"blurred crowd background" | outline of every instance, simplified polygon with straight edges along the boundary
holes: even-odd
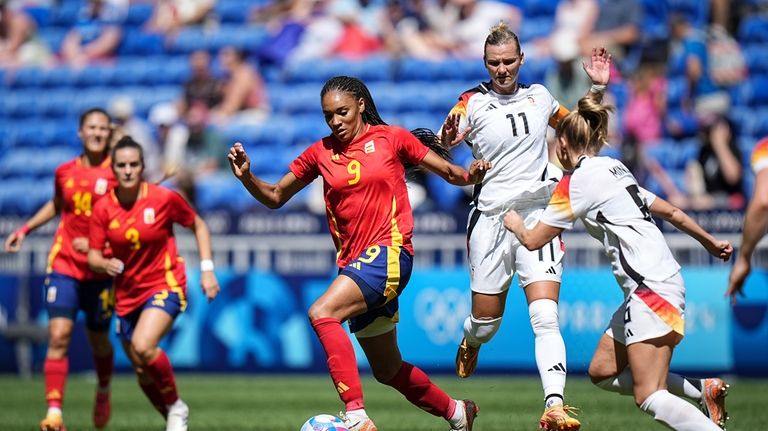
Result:
[[[504,19],[519,34],[526,60],[519,75],[522,84],[543,83],[566,107],[573,107],[590,85],[580,66],[593,47],[605,46],[613,53],[615,66],[606,102],[617,106],[608,153],[623,160],[645,187],[682,207],[695,210],[743,210],[753,187],[749,159],[753,145],[768,134],[768,0],[219,0],[0,0],[0,213],[4,215],[28,216],[51,197],[54,167],[78,153],[77,118],[83,110],[95,106],[106,108],[114,118],[117,137],[128,133],[146,147],[149,180],[169,178],[168,183],[182,191],[201,212],[220,210],[238,212],[262,209],[229,175],[225,155],[232,142],[241,141],[250,149],[256,174],[272,181],[285,173],[289,162],[310,143],[329,133],[320,110],[319,90],[326,78],[344,73],[362,78],[369,86],[384,120],[409,128],[426,127],[437,130],[459,94],[488,78],[482,62],[483,43],[490,27]],[[415,211],[467,208],[468,193],[425,175],[411,182]],[[323,211],[322,204],[309,190],[290,202],[289,210]],[[454,159],[465,166],[472,155],[467,148],[458,148]]]

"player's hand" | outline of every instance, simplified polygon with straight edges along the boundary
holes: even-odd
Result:
[[[122,274],[124,267],[124,263],[120,259],[114,258],[110,258],[107,263],[105,268],[105,272],[112,277],[116,277],[118,275]]]
[[[751,270],[751,264],[750,259],[745,258],[742,254],[739,254],[734,263],[729,276],[728,285],[725,295],[729,297],[732,305],[736,303],[737,296],[745,296],[743,292],[744,283]]]
[[[474,160],[470,165],[468,171],[468,181],[473,184],[477,184],[482,182],[485,176],[487,171],[491,168],[491,163],[488,161],[480,159],[482,160]]]
[[[237,141],[230,149],[228,156],[230,167],[234,175],[241,180],[248,178],[250,173],[250,160],[242,144]]]
[[[514,233],[520,232],[521,230],[525,228],[523,219],[516,211],[510,210],[504,217],[503,222],[505,228]]]
[[[201,274],[201,281],[203,293],[205,294],[209,302],[216,298],[216,297],[220,291],[220,288],[216,277],[214,271],[202,271]]]
[[[447,148],[451,148],[459,144],[471,130],[471,127],[467,127],[459,132],[460,118],[460,114],[450,114],[445,120],[441,129],[440,139],[443,146]]]
[[[74,250],[80,253],[86,254],[89,250],[89,241],[87,237],[77,237],[72,240],[72,245]]]
[[[582,62],[583,68],[591,80],[594,85],[607,85],[610,78],[610,68],[612,56],[603,46],[599,48],[592,48],[591,59],[589,64]]]
[[[725,240],[716,240],[710,244],[707,244],[706,249],[711,255],[720,259],[727,262],[730,258],[733,253],[733,247],[729,241]]]
[[[20,250],[26,236],[26,233],[19,229],[7,236],[4,245],[4,249],[6,252],[15,253]]]

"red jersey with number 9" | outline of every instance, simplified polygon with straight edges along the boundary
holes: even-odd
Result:
[[[116,181],[111,168],[111,159],[107,158],[99,166],[87,167],[83,164],[80,156],[59,166],[55,172],[55,196],[61,203],[61,217],[48,258],[47,272],[56,272],[81,281],[110,278],[105,274],[95,273],[88,268],[87,259],[87,254],[75,250],[73,246],[73,240],[80,237],[89,238],[89,221],[92,215],[93,206],[115,186]]]
[[[408,131],[399,127],[379,125],[369,127],[367,131],[346,146],[342,145],[335,137],[330,136],[314,143],[289,165],[290,170],[301,181],[308,184],[319,176],[323,177],[325,202],[329,226],[337,251],[337,265],[342,268],[357,257],[367,248],[374,245],[400,246],[413,253],[411,240],[413,228],[413,218],[406,186],[404,163],[418,165],[430,150]]]
[[[91,224],[90,248],[104,250],[107,241],[111,248],[113,256],[124,263],[124,272],[115,278],[116,311],[118,315],[124,316],[143,304],[154,294],[163,290],[168,290],[179,294],[183,304],[186,300],[186,278],[184,260],[178,255],[173,229],[174,222],[190,228],[194,223],[196,213],[178,193],[155,185],[144,182],[140,186],[139,196],[133,204],[124,207],[119,201],[113,189],[108,198],[102,200],[95,206]]]

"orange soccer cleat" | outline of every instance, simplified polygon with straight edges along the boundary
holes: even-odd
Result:
[[[480,346],[475,347],[469,345],[466,339],[464,338],[459,345],[456,356],[456,372],[459,377],[466,378],[473,374],[477,366],[479,352]]]
[[[575,431],[580,429],[581,423],[576,419],[571,417],[569,413],[574,413],[578,410],[573,407],[561,405],[553,405],[553,406],[545,410],[539,422],[539,428],[545,430],[568,431]]]
[[[44,419],[40,423],[40,431],[66,431],[66,428],[63,422],[62,413],[48,413]]]
[[[704,380],[702,394],[702,398],[700,402],[701,409],[716,425],[725,430],[726,428],[726,422],[729,418],[725,408],[725,399],[728,393],[729,384],[719,378],[710,378]]]
[[[374,423],[369,417],[365,416],[363,417],[359,416],[347,415],[342,412],[340,412],[339,416],[342,420],[349,431],[379,431]]]

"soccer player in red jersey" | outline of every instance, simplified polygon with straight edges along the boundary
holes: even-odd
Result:
[[[110,117],[103,109],[93,108],[81,114],[78,133],[83,145],[82,154],[58,167],[55,172],[55,192],[53,198],[41,207],[29,220],[6,239],[4,246],[6,252],[17,252],[21,247],[27,234],[60,214],[61,218],[49,256],[45,283],[49,338],[44,368],[46,396],[48,407],[46,417],[39,423],[42,431],[61,431],[65,429],[62,416],[64,392],[69,367],[67,354],[78,309],[85,313],[88,339],[92,349],[98,382],[92,420],[97,429],[104,427],[110,418],[110,383],[113,367],[113,349],[108,336],[108,331],[113,308],[111,291],[112,281],[108,275],[95,273],[87,266],[88,228],[93,206],[114,186],[115,180],[109,165],[108,146],[110,134]]]
[[[420,165],[439,175],[452,184],[465,185],[480,183],[490,165],[484,160],[474,160],[468,171],[445,160],[405,129],[387,125],[380,117],[366,85],[356,78],[338,76],[327,81],[321,91],[322,109],[331,134],[313,144],[290,164],[288,173],[275,184],[266,183],[250,173],[250,159],[240,142],[233,145],[228,156],[233,173],[259,202],[270,208],[278,208],[317,177],[322,176],[329,228],[337,250],[338,275],[328,288],[311,306],[307,314],[325,352],[331,377],[345,407],[344,421],[350,431],[376,431],[376,427],[364,410],[363,393],[352,343],[340,324],[349,319],[350,329],[356,336],[378,381],[393,387],[419,408],[447,420],[453,430],[470,431],[478,409],[474,402],[455,400],[434,384],[422,370],[402,360],[397,344],[395,325],[398,319],[398,298],[410,278],[413,258],[412,236],[413,218],[405,182],[406,167]],[[421,138],[439,148],[439,138],[420,128]]]
[[[167,431],[187,431],[188,407],[179,397],[171,364],[167,355],[158,346],[161,339],[171,330],[174,320],[187,307],[185,263],[178,255],[173,229],[174,222],[190,228],[196,237],[201,265],[201,284],[206,297],[212,301],[220,291],[213,269],[210,235],[207,225],[178,193],[143,181],[144,162],[142,147],[129,137],[123,137],[112,150],[112,169],[118,182],[117,187],[94,208],[90,226],[90,248],[87,262],[94,271],[115,277],[115,289],[117,320],[117,333],[139,379],[139,385],[155,408],[165,417]],[[105,257],[102,251],[109,243],[113,257]]]

